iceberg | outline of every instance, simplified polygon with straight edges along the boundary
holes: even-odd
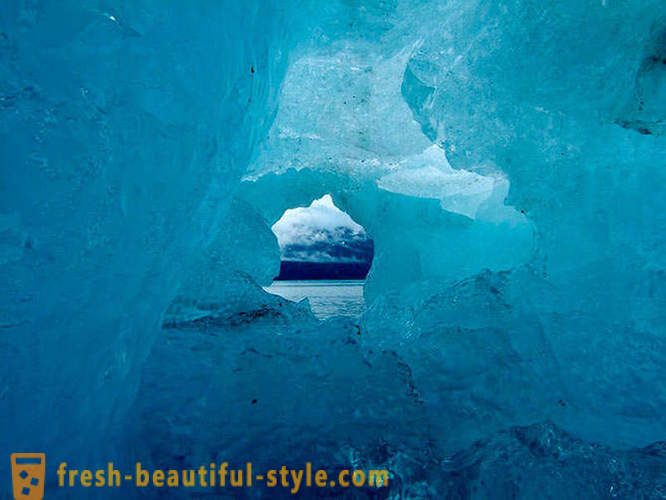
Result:
[[[71,498],[93,493],[58,485],[53,464],[66,461],[79,467],[130,466],[194,468],[212,462],[253,463],[255,470],[311,462],[330,469],[388,469],[389,484],[379,490],[334,488],[325,493],[352,498],[609,498],[662,498],[666,489],[666,167],[666,5],[662,0],[534,1],[451,0],[178,2],[9,0],[0,12],[0,424],[4,451],[47,453],[47,498]],[[326,195],[374,240],[374,260],[363,290],[367,310],[359,317],[315,317],[307,300],[292,302],[264,291],[280,269],[281,247],[271,229],[288,209],[307,206]],[[126,487],[93,491],[103,497],[148,498],[231,494],[221,489],[167,490]],[[267,499],[287,492],[257,487],[241,495]],[[0,460],[0,476],[11,477],[9,460]],[[325,494],[309,488],[306,498]]]

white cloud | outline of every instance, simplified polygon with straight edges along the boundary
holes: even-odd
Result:
[[[272,226],[272,230],[276,235],[281,248],[291,245],[310,245],[317,242],[330,240],[331,236],[344,234],[346,230],[359,235],[364,235],[364,228],[352,220],[350,216],[336,207],[330,195],[326,194],[322,198],[314,200],[309,207],[299,207],[286,210],[282,217]]]

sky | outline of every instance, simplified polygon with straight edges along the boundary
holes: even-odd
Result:
[[[335,206],[331,196],[327,194],[321,198],[316,199],[307,207],[298,207],[286,210],[282,217],[272,226],[272,231],[276,234],[281,251],[281,260],[286,261],[331,262],[365,262],[372,259],[372,244],[362,226],[357,223],[347,214]]]

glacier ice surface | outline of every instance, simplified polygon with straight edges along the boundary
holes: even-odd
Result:
[[[662,0],[618,1],[457,0],[177,2],[8,0],[0,11],[0,408],[1,448],[6,451],[46,450],[50,463],[66,460],[92,466],[103,463],[194,466],[211,461],[254,462],[256,467],[311,461],[327,467],[387,467],[392,475],[388,490],[345,492],[363,498],[537,498],[663,498],[666,494],[666,173],[665,162],[666,6]],[[279,267],[280,249],[270,228],[288,208],[303,206],[327,194],[374,239],[375,257],[364,291],[368,311],[360,318],[315,318],[308,307],[264,292]],[[68,498],[70,492],[48,485],[48,497]],[[138,495],[130,489],[99,492],[108,497]],[[9,476],[8,461],[1,461],[0,476]]]

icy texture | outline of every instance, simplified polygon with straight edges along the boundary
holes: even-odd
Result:
[[[242,321],[244,317],[266,314],[269,302],[275,307],[280,307],[280,302],[264,293],[259,285],[269,285],[279,272],[280,253],[275,235],[267,226],[263,218],[247,203],[234,197],[225,217],[217,228],[218,232],[212,241],[192,264],[164,318],[164,325],[171,327],[192,322],[233,322]],[[228,247],[233,247],[234,251],[230,252]]]
[[[326,467],[385,466],[392,470],[391,497],[664,498],[666,419],[666,137],[666,4],[661,0],[576,2],[572,1],[490,0],[339,2],[133,2],[7,2],[0,11],[0,295],[0,425],[3,451],[45,450],[53,460],[75,458],[84,464],[145,459],[147,464],[193,466],[209,461],[253,461],[257,466],[312,461]],[[263,292],[279,261],[279,248],[270,228],[289,207],[305,206],[327,193],[375,240],[375,259],[364,293],[369,311],[357,322],[344,317],[318,321],[303,303],[288,302]],[[349,496],[370,497],[376,493],[355,489]],[[241,495],[269,496],[258,489]]]
[[[105,446],[117,421],[134,399],[141,365],[160,330],[161,315],[207,244],[215,239],[235,186],[273,115],[277,81],[286,63],[279,46],[287,41],[280,2],[208,2],[167,6],[159,0],[43,2],[8,1],[0,8],[0,165],[0,254],[1,450],[45,450],[54,464],[57,458],[104,459],[119,453]],[[1,461],[2,477],[8,477],[8,461]]]

